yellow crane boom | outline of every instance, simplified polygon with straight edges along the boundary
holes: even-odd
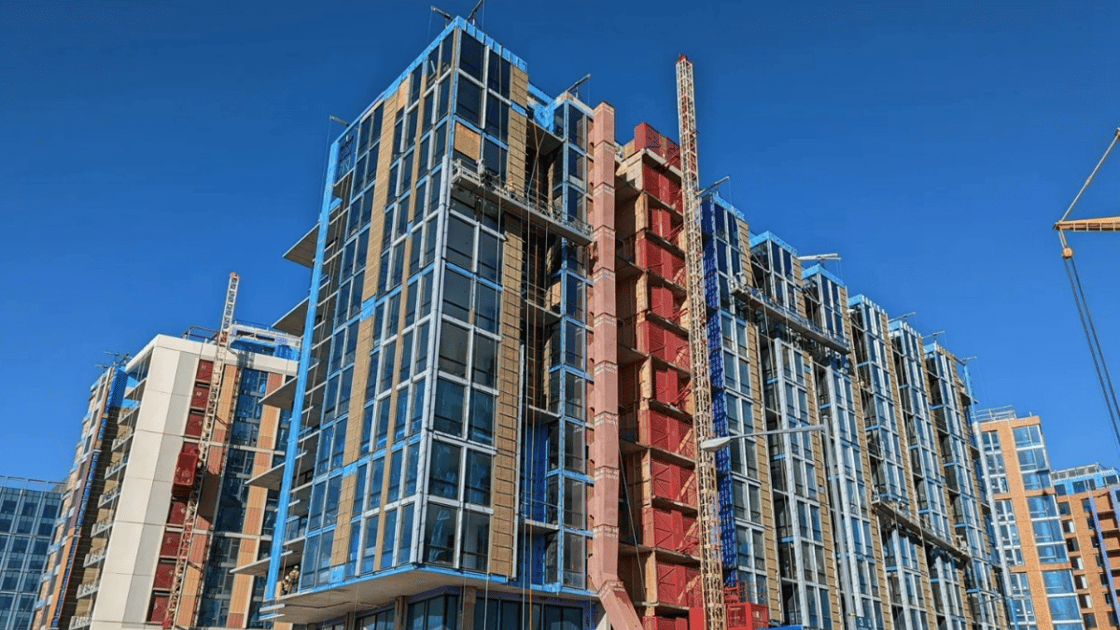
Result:
[[[1118,445],[1120,445],[1120,403],[1099,338],[1081,278],[1077,269],[1073,249],[1069,246],[1066,236],[1066,232],[1120,232],[1120,216],[1082,219],[1068,219],[1071,213],[1120,139],[1120,128],[1118,128],[1109,146],[1062,217],[1053,226],[1058,233],[1062,248],[1062,253],[1067,273],[1074,295],[1079,317],[1090,349],[1098,379],[1104,395],[1108,413]]]

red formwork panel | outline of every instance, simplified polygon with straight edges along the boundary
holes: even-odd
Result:
[[[639,412],[639,442],[646,444],[689,458],[695,458],[695,447],[693,435],[693,428],[690,423],[657,411],[646,409]]]
[[[148,619],[149,623],[163,623],[166,617],[169,599],[169,595],[164,595],[154,594],[152,598],[149,610]]]
[[[697,568],[658,562],[656,566],[657,584],[657,600],[661,603],[685,607],[703,607],[701,588],[700,572]]]
[[[160,561],[157,566],[153,582],[153,589],[160,590],[170,590],[173,584],[176,564],[174,561]]]
[[[648,149],[664,158],[675,167],[680,168],[680,151],[679,146],[676,142],[661,134],[648,123],[643,122],[635,128],[635,149]]]
[[[683,299],[679,299],[669,287],[651,284],[649,289],[650,309],[659,316],[675,323],[680,324],[682,315]]]
[[[206,360],[200,360],[196,372],[196,380],[201,381],[210,382],[212,377],[213,367],[213,362]]]
[[[205,409],[207,405],[209,387],[201,385],[196,385],[193,390],[191,400],[190,407],[198,409]]]
[[[689,567],[683,567],[683,579],[681,597],[682,605],[690,607],[703,607],[702,586],[701,574],[699,568]]]
[[[679,527],[682,534],[679,551],[693,555],[699,555],[700,549],[700,532],[698,523],[696,518],[681,514]]]
[[[690,363],[690,357],[687,339],[681,332],[669,329],[656,322],[647,320],[639,324],[636,331],[638,347],[640,351],[688,370]]]
[[[642,188],[646,193],[679,212],[682,211],[682,195],[679,183],[650,164],[642,164]]]
[[[698,505],[698,481],[692,469],[678,468],[680,472],[678,493],[675,500],[680,503],[694,506]]]
[[[728,602],[726,605],[728,630],[758,630],[768,628],[769,622],[768,607],[761,604]]]
[[[675,605],[682,605],[682,588],[684,580],[684,566],[658,562],[656,566],[656,586],[657,602]]]
[[[676,284],[683,282],[683,276],[685,265],[683,257],[669,250],[652,240],[644,237],[638,239],[635,244],[636,265],[658,275]]]
[[[654,378],[654,398],[660,402],[669,405],[676,406],[680,405],[680,398],[682,391],[680,375],[676,370],[670,367],[655,366],[653,366]]]
[[[691,469],[657,459],[647,454],[635,454],[627,459],[627,483],[632,486],[644,483],[649,483],[649,494],[643,493],[637,495],[651,500],[657,498],[692,506],[696,506],[697,494],[695,474]]]
[[[673,511],[646,506],[642,508],[642,515],[643,543],[647,546],[673,550],[677,549],[679,541],[679,534],[674,526]]]
[[[169,512],[167,522],[173,525],[181,525],[185,522],[186,502],[183,498],[172,497],[170,504]]]
[[[194,483],[200,453],[198,444],[187,443],[183,445],[179,456],[177,462],[173,477],[172,493],[181,494],[190,491]]]
[[[682,228],[683,224],[674,222],[674,217],[673,212],[663,207],[654,206],[649,209],[649,229],[660,237],[673,243],[680,246],[677,238]]]
[[[647,546],[695,555],[699,553],[699,532],[696,519],[678,511],[645,506],[641,510],[642,543]]]
[[[162,539],[160,549],[160,556],[173,558],[177,556],[179,551],[179,546],[181,534],[177,532],[165,532]]]
[[[650,463],[650,474],[653,496],[674,500],[678,493],[680,478],[680,472],[678,467],[672,464],[651,458]]]
[[[204,417],[203,411],[191,411],[188,416],[184,433],[186,436],[193,437],[200,437],[202,432]]]

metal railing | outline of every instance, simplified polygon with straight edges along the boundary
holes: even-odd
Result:
[[[831,333],[794,310],[777,302],[757,288],[738,278],[733,277],[728,280],[729,293],[741,296],[762,306],[784,320],[787,324],[804,332],[835,349],[846,352],[849,346],[847,340],[841,336]]]
[[[525,194],[511,190],[500,181],[497,175],[469,168],[460,160],[454,160],[452,164],[451,173],[452,180],[463,179],[472,183],[477,187],[487,189],[497,196],[518,205],[539,216],[554,223],[561,225],[590,240],[592,235],[591,224],[569,215],[562,208],[544,203],[542,199],[531,197]]]

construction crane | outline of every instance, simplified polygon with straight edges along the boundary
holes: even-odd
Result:
[[[215,338],[215,356],[211,372],[207,402],[202,428],[199,438],[199,452],[194,479],[186,506],[182,532],[179,542],[174,577],[163,624],[164,630],[172,628],[186,630],[191,626],[177,624],[176,619],[183,596],[187,568],[192,564],[200,569],[209,554],[209,544],[212,539],[208,532],[196,533],[196,524],[211,448],[225,445],[222,441],[215,443],[211,441],[218,418],[218,411],[223,381],[224,365],[228,351],[239,284],[239,274],[231,272],[229,279],[221,324]],[[204,583],[204,576],[200,570],[195,586],[196,590],[193,603],[196,608]],[[221,455],[216,478],[220,480],[224,469],[225,457]],[[199,544],[195,545],[197,535],[201,537]]]
[[[1118,445],[1120,445],[1120,403],[1112,380],[1089,306],[1083,285],[1074,260],[1074,253],[1066,238],[1066,232],[1120,232],[1120,216],[1083,219],[1068,219],[1071,213],[1120,139],[1120,129],[1118,127],[1110,144],[1061,219],[1054,224],[1054,228],[1058,233],[1062,248],[1062,255],[1077,307],[1079,316],[1088,342],[1098,379],[1105,397],[1106,406]]]
[[[697,446],[697,468],[700,533],[700,566],[706,629],[711,630],[727,630],[727,621],[723,589],[723,575],[719,526],[717,473],[714,454],[700,449],[699,445],[714,437],[711,391],[707,381],[710,373],[707,340],[707,321],[703,259],[703,240],[701,228],[701,205],[697,159],[697,131],[695,113],[693,67],[689,59],[682,54],[676,63],[680,151],[684,199],[685,247],[692,385],[694,435]]]

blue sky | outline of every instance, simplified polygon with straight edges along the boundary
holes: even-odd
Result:
[[[684,51],[696,64],[701,177],[706,183],[731,175],[722,192],[746,214],[754,231],[772,230],[805,254],[839,251],[844,259],[831,267],[857,293],[865,293],[895,315],[916,311],[912,323],[971,361],[976,390],[983,406],[1008,405],[1042,415],[1055,468],[1092,462],[1120,464],[1051,226],[1061,215],[1120,124],[1119,2],[911,4],[631,2],[528,3],[491,0],[480,14],[483,29],[528,62],[532,82],[556,94],[590,71],[585,100],[615,105],[621,141],[642,119],[675,136],[674,61]],[[228,271],[243,274],[238,318],[269,324],[306,294],[309,272],[279,257],[316,219],[327,144],[340,129],[327,116],[352,119],[416,56],[443,25],[422,2],[76,2],[8,0],[0,26],[0,290],[0,474],[58,479],[69,469],[88,390],[110,351],[135,352],[156,333],[180,334],[190,325],[216,325]],[[1108,356],[1120,372],[1120,289],[1115,281],[1117,236],[1089,235],[1072,239]],[[1106,166],[1078,211],[1083,216],[1120,214],[1119,156]],[[474,1],[440,0],[443,10],[465,15]]]

